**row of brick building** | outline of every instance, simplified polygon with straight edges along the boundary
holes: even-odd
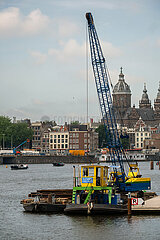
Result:
[[[96,130],[94,129],[89,127],[89,125],[82,124],[74,124],[69,125],[65,124],[64,126],[52,126],[51,122],[50,124],[43,122],[35,122],[30,124],[33,131],[32,145],[32,149],[34,149],[44,153],[53,153],[57,152],[62,153],[66,153],[70,151],[68,150],[77,150],[92,151],[98,148],[98,133],[94,131]]]

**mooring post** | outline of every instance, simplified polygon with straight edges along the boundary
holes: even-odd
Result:
[[[76,187],[76,173],[75,166],[73,166],[73,186]]]
[[[150,169],[153,170],[154,168],[154,162],[152,160],[150,163]]]
[[[131,215],[131,192],[128,192],[128,215]]]
[[[78,180],[77,184],[80,185],[80,166],[78,164]]]

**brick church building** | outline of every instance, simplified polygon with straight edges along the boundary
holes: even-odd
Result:
[[[115,112],[117,123],[121,125],[130,128],[134,127],[136,123],[140,118],[144,121],[146,125],[153,126],[158,126],[160,122],[160,87],[159,85],[157,96],[155,100],[154,101],[154,108],[152,107],[151,102],[149,99],[147,92],[146,84],[144,84],[144,87],[142,96],[140,101],[139,102],[139,106],[137,109],[134,104],[132,108],[131,105],[131,91],[130,87],[125,81],[124,75],[121,67],[121,72],[120,72],[118,81],[115,86],[114,86],[112,95],[113,99],[113,105]]]

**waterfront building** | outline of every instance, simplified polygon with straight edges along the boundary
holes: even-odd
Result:
[[[151,139],[151,128],[147,126],[141,118],[137,121],[135,128],[135,148],[143,149],[144,147],[144,141],[150,139]]]
[[[83,150],[87,152],[88,151],[93,151],[97,149],[98,147],[98,133],[94,131],[96,130],[94,128],[90,128],[89,125],[85,124],[73,124],[69,125],[69,134],[70,150]]]
[[[49,153],[49,133],[50,129],[47,129],[49,130],[45,130],[42,134],[41,141],[41,152],[44,153]]]
[[[32,145],[32,149],[34,149],[38,151],[41,151],[41,140],[43,129],[43,127],[42,122],[33,122],[32,124],[31,122],[31,127],[33,131]]]
[[[56,126],[52,128],[52,129],[49,133],[49,150],[51,154],[67,154],[69,151],[69,134],[68,129],[64,126]]]

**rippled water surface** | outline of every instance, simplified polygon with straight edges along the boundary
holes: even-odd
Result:
[[[50,215],[44,214],[35,214],[25,213],[21,204],[20,205],[20,200],[27,197],[28,193],[36,191],[40,189],[72,188],[72,182],[73,170],[72,165],[66,165],[63,167],[54,167],[50,164],[37,165],[29,165],[29,169],[19,171],[11,170],[9,164],[7,169],[4,165],[0,165],[0,239],[14,239],[18,240],[25,239],[33,239],[37,240],[46,239],[52,239],[56,240],[71,239],[75,240],[84,239],[90,240],[93,239],[103,240],[112,239],[135,239],[133,240],[142,239],[160,239],[160,216],[132,216],[130,220],[127,216],[67,216],[63,214],[54,214]],[[151,177],[152,181],[152,190],[160,194],[160,187],[159,183],[160,179],[160,171],[156,165],[154,170],[150,170],[150,163],[141,163],[140,168],[141,172],[144,177]]]

